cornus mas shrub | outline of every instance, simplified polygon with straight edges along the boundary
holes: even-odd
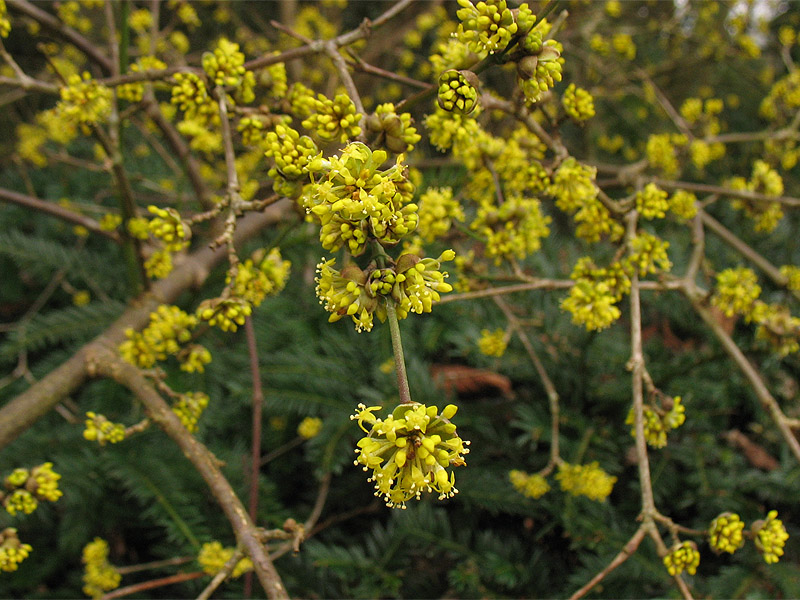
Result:
[[[17,597],[664,597],[798,597],[796,533],[799,482],[800,250],[797,244],[800,10],[779,2],[694,3],[540,0],[231,3],[208,0],[65,0],[48,4],[0,0],[0,101],[3,107],[0,182],[0,596]]]

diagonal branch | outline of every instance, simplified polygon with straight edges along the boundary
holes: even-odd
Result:
[[[202,284],[211,269],[226,257],[226,252],[204,248],[188,256],[182,264],[178,265],[169,277],[154,284],[150,292],[138,298],[127,311],[99,336],[84,346],[70,358],[24,392],[0,408],[0,448],[5,447],[65,398],[81,386],[87,377],[86,357],[97,348],[118,346],[125,338],[125,330],[129,328],[140,329],[148,323],[150,314],[161,304],[174,302],[186,289]],[[271,206],[264,214],[253,214],[241,219],[236,229],[236,239],[241,242],[256,235],[268,225],[279,221],[287,208],[285,204]]]
[[[257,529],[244,506],[219,468],[219,461],[206,447],[187,431],[177,416],[138,368],[122,360],[115,351],[98,346],[87,354],[87,370],[89,375],[109,377],[128,388],[144,406],[151,419],[169,435],[203,478],[231,524],[239,544],[244,548],[254,564],[254,569],[262,586],[270,599],[289,598],[286,590],[262,543],[258,539]]]

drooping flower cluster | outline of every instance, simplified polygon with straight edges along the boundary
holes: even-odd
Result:
[[[116,589],[120,584],[121,576],[115,567],[108,561],[109,547],[106,541],[98,537],[84,547],[82,554],[82,560],[85,566],[83,577],[83,592],[93,598],[101,598],[106,592]]]
[[[670,549],[668,554],[664,556],[663,562],[670,575],[675,576],[685,571],[691,575],[695,574],[700,561],[700,555],[696,544],[691,541],[685,541],[674,546]]]
[[[394,265],[380,269],[372,263],[365,271],[353,263],[348,264],[341,272],[333,268],[335,258],[317,264],[316,292],[320,302],[331,315],[328,320],[333,323],[345,316],[350,316],[359,332],[363,330],[372,331],[374,314],[383,322],[387,317],[386,303],[390,298],[395,304],[398,319],[405,318],[411,311],[418,314],[431,311],[432,304],[440,299],[440,293],[451,292],[452,286],[444,281],[448,274],[440,270],[442,262],[452,260],[455,256],[453,250],[447,250],[438,259],[426,258],[421,259],[414,254],[402,254]]]
[[[320,241],[324,249],[335,251],[345,245],[354,257],[363,254],[370,238],[376,239],[383,245],[394,245],[403,237],[413,232],[418,222],[417,205],[411,203],[414,187],[406,177],[401,154],[394,165],[383,171],[380,167],[389,155],[383,150],[373,151],[360,141],[348,145],[339,156],[334,155],[328,161],[322,181],[307,188],[302,198],[306,210],[318,220],[320,225]]]
[[[223,547],[219,541],[214,541],[203,544],[197,558],[198,562],[206,574],[213,576],[217,574],[229,560],[233,557],[234,549],[229,547]],[[235,566],[231,573],[231,577],[236,578],[253,569],[253,565],[252,560],[248,557],[243,557]]]
[[[736,513],[725,512],[716,517],[710,524],[708,532],[708,539],[710,547],[717,553],[726,552],[732,554],[744,545],[743,531],[745,524]]]
[[[530,498],[537,499],[547,493],[551,489],[546,479],[541,474],[529,474],[520,470],[511,470],[509,473],[509,479],[515,489],[525,496]]]
[[[754,540],[756,547],[761,554],[767,564],[776,564],[784,553],[783,549],[789,536],[781,520],[777,518],[778,514],[776,510],[770,510],[766,519],[758,520],[752,524],[751,529],[755,536]]]
[[[667,434],[670,429],[678,429],[685,421],[685,407],[680,396],[673,397],[662,397],[660,406],[645,405],[643,409],[644,425],[644,436],[648,445],[654,448],[664,448],[667,444]],[[635,437],[635,418],[633,408],[631,408],[626,419],[626,424],[632,425],[631,435]]]
[[[367,131],[378,136],[374,143],[396,153],[403,153],[411,151],[421,138],[413,124],[410,113],[396,113],[394,103],[385,103],[377,106],[374,113],[365,119],[365,126]]]
[[[19,565],[24,559],[28,557],[32,549],[31,545],[21,542],[18,537],[16,528],[6,528],[0,532],[0,571],[7,572],[12,572],[17,570]]]
[[[124,425],[120,423],[114,423],[108,420],[104,415],[90,411],[86,413],[85,428],[83,432],[83,437],[89,441],[95,441],[102,446],[108,443],[118,443],[125,439],[126,435],[126,429]]]
[[[583,465],[565,463],[561,462],[555,477],[559,482],[562,490],[576,496],[582,495],[596,501],[604,501],[610,494],[618,478],[608,474],[600,467],[598,461]]]
[[[440,414],[437,407],[416,403],[400,404],[385,421],[372,414],[382,407],[359,404],[357,412],[351,416],[367,434],[358,442],[356,451],[358,455],[355,465],[362,465],[365,471],[373,470],[369,481],[375,481],[375,495],[383,498],[389,507],[405,508],[407,500],[419,499],[424,492],[438,492],[440,500],[457,494],[454,473],[446,471],[449,466],[465,466],[464,456],[470,452],[466,446],[470,443],[461,439],[456,432],[456,426],[450,421],[457,411],[456,405],[447,405]]]

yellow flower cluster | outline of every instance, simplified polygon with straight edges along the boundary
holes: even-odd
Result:
[[[543,43],[538,51],[522,58],[517,64],[518,83],[527,101],[532,104],[541,100],[542,95],[562,79],[562,72],[564,60],[561,56],[561,45],[554,40],[548,40]],[[539,38],[538,28],[550,26],[543,20],[528,36],[522,46],[530,48],[533,44],[528,43],[532,37]]]
[[[536,474],[529,474],[520,470],[511,470],[509,473],[509,479],[516,490],[526,497],[537,499],[541,497],[551,489],[547,481],[542,475]]]
[[[203,543],[197,559],[203,570],[207,574],[212,576],[216,575],[233,556],[234,552],[234,548],[223,547],[221,543],[217,541]],[[230,575],[235,579],[254,568],[252,561],[249,557],[243,557],[236,565]]]
[[[754,539],[756,547],[761,554],[767,564],[776,564],[784,553],[783,549],[789,536],[782,522],[778,517],[777,511],[773,510],[767,514],[767,519],[754,522],[751,528],[756,537]]]
[[[127,340],[118,347],[122,358],[134,365],[144,368],[150,368],[158,361],[166,360],[167,356],[179,354],[180,346],[191,339],[191,332],[197,324],[197,318],[184,312],[177,307],[168,305],[160,305],[155,312],[150,313],[150,324],[140,332],[130,329],[125,332]]]
[[[356,451],[358,457],[354,464],[363,466],[364,471],[372,470],[372,474],[368,481],[375,481],[376,496],[383,497],[389,507],[405,508],[406,501],[415,498],[419,500],[423,492],[438,492],[440,500],[457,494],[454,472],[448,473],[447,466],[465,466],[464,456],[470,451],[466,447],[469,443],[462,440],[456,433],[456,426],[450,421],[457,411],[456,405],[447,405],[440,414],[436,406],[411,403],[399,405],[387,419],[382,420],[371,414],[382,407],[359,404],[357,412],[351,416],[367,434],[358,442]],[[364,428],[364,423],[369,425],[370,429]]]
[[[760,295],[761,291],[756,274],[751,269],[743,267],[725,269],[717,274],[717,285],[711,301],[718,308],[728,317],[732,317],[736,314],[743,315],[750,319],[756,302]]]
[[[419,221],[415,232],[424,242],[431,242],[446,235],[449,231],[453,221],[463,221],[465,217],[460,203],[453,197],[452,188],[448,187],[441,188],[428,188],[420,197],[418,204],[418,215]]]
[[[313,132],[321,141],[330,142],[336,141],[345,142],[360,135],[362,131],[359,125],[362,115],[356,112],[356,108],[353,102],[347,94],[337,94],[332,101],[322,94],[318,94],[317,98],[312,100],[311,107],[313,112],[301,123],[304,128]]]
[[[645,152],[650,166],[663,172],[666,177],[673,177],[679,173],[680,169],[677,153],[677,148],[688,145],[688,140],[686,136],[682,134],[673,134],[666,133],[662,134],[651,134],[648,138]]]
[[[350,316],[359,332],[372,330],[375,314],[383,323],[387,316],[386,301],[394,302],[398,319],[406,318],[410,311],[419,314],[431,311],[432,304],[440,300],[440,293],[451,292],[452,286],[444,281],[448,274],[440,270],[441,262],[453,260],[455,253],[450,249],[440,255],[438,259],[426,258],[421,259],[414,254],[402,254],[393,266],[381,269],[371,266],[365,271],[352,262],[340,272],[333,268],[335,258],[317,264],[316,293],[326,310],[331,313],[328,322],[335,322],[345,316]]]
[[[574,465],[562,462],[559,466],[555,477],[559,482],[562,490],[576,496],[582,495],[596,501],[603,501],[609,496],[617,480],[616,476],[611,476],[600,467],[598,461],[583,465]]]
[[[762,101],[759,111],[761,116],[771,121],[785,122],[791,120],[800,106],[800,72],[792,71],[788,75],[778,80],[772,87],[769,93]]]
[[[8,37],[11,29],[11,24],[9,18],[8,20],[7,8],[4,0],[0,0],[0,37]]]
[[[693,193],[678,189],[670,197],[668,201],[669,205],[669,210],[680,219],[685,221],[694,218],[697,213],[697,198]]]
[[[8,572],[12,572],[17,570],[20,563],[29,556],[32,548],[29,544],[21,543],[17,535],[17,530],[14,528],[6,528],[0,532],[0,571]]]
[[[716,517],[710,524],[708,532],[709,544],[716,553],[726,552],[732,554],[744,545],[743,533],[744,523],[736,513],[725,512]]]
[[[592,95],[586,90],[578,87],[572,82],[566,89],[562,98],[562,104],[567,115],[571,118],[578,122],[584,122],[595,115],[594,101]]]
[[[184,111],[185,119],[196,121],[200,124],[210,124],[215,125],[219,123],[219,116],[218,107],[208,92],[204,80],[194,73],[177,73],[173,76],[175,83],[171,90],[171,103],[178,105],[180,109]]]
[[[239,326],[244,325],[246,319],[252,312],[252,307],[246,300],[239,298],[214,298],[205,300],[198,306],[196,313],[199,318],[207,322],[212,326],[217,326],[223,331],[230,331],[235,332]]]
[[[307,136],[300,136],[299,132],[284,124],[278,124],[273,131],[268,132],[265,139],[266,145],[265,155],[273,158],[276,165],[269,170],[268,175],[273,179],[275,191],[289,197],[298,197],[302,192],[304,183],[309,183],[308,175],[314,162],[321,158],[322,154],[313,140]]]
[[[199,419],[209,402],[209,397],[205,393],[199,392],[188,392],[180,395],[179,400],[173,405],[172,410],[179,418],[184,427],[191,433],[195,433],[198,425]]]
[[[695,574],[700,561],[700,555],[696,543],[689,541],[685,541],[674,546],[670,549],[668,554],[664,556],[663,562],[670,575],[674,576],[686,571],[691,575]]]
[[[469,0],[457,0],[460,7],[456,13],[460,23],[455,34],[457,38],[468,46],[470,50],[476,53],[486,52],[493,53],[504,49],[509,43],[518,30],[518,25],[515,21],[512,11],[507,7],[506,0],[482,0],[475,4]],[[522,12],[522,6],[530,13],[527,5],[523,4],[520,8]]]
[[[779,173],[773,169],[764,160],[756,160],[753,165],[752,173],[749,181],[741,177],[735,177],[728,181],[728,185],[734,189],[751,191],[774,197],[782,196],[784,190],[783,181]],[[775,229],[783,216],[783,211],[780,203],[776,202],[753,201],[744,199],[735,199],[732,203],[733,207],[744,211],[746,215],[754,221],[754,230],[769,233]]]
[[[236,266],[231,291],[234,297],[240,298],[255,307],[259,306],[267,296],[277,294],[283,289],[288,278],[291,262],[283,259],[278,248],[273,248],[267,254],[264,249],[256,250],[250,258]],[[231,284],[231,274],[229,273],[226,281]]]
[[[796,291],[800,291],[800,267],[792,265],[785,265],[780,267],[780,273],[786,280],[786,287],[791,290]]]
[[[653,183],[648,183],[643,190],[636,193],[635,198],[636,209],[643,218],[650,220],[658,218],[664,218],[669,207],[669,203],[667,199],[668,193],[660,189]]]
[[[109,548],[107,542],[101,538],[97,537],[85,546],[82,553],[82,560],[85,566],[83,577],[83,593],[93,598],[101,598],[106,592],[116,589],[120,584],[121,576],[117,570],[108,560]]]
[[[29,514],[35,510],[39,500],[55,502],[63,495],[58,486],[58,481],[62,476],[52,471],[52,462],[46,462],[31,469],[17,468],[5,480],[5,487],[11,492],[9,496],[4,497],[0,491],[0,501],[4,504],[7,511],[12,515],[19,511]]]
[[[625,264],[616,261],[606,268],[598,268],[590,257],[582,257],[577,262],[570,276],[575,282],[567,298],[562,301],[561,308],[571,313],[573,323],[583,325],[589,330],[601,330],[609,326],[618,319],[621,313],[616,305],[630,290],[630,268]]]
[[[754,303],[751,319],[759,324],[756,333],[756,338],[768,342],[781,357],[800,351],[800,318],[792,316],[788,308],[779,304],[767,304],[759,300]]]
[[[110,114],[112,93],[110,89],[95,82],[87,71],[82,75],[74,74],[67,78],[67,86],[60,88],[60,101],[56,107],[56,114],[67,122],[86,126],[101,123]]]
[[[631,240],[630,247],[630,253],[626,260],[632,270],[638,268],[641,277],[649,273],[667,272],[671,269],[672,265],[668,257],[667,251],[670,243],[654,235],[641,231]]]
[[[470,114],[476,108],[478,99],[476,86],[478,78],[470,71],[461,71],[450,69],[445,71],[440,75],[438,85],[438,103],[441,108],[449,112],[454,112],[465,115]]]
[[[141,82],[133,82],[120,85],[117,88],[117,94],[119,98],[133,102],[140,102],[144,93],[144,84]],[[153,56],[143,56],[135,63],[130,66],[130,72],[135,73],[153,70],[161,70],[167,67],[166,63]]]
[[[322,419],[314,417],[305,417],[298,426],[297,431],[299,436],[307,440],[317,436],[322,429],[323,423]]]
[[[403,155],[398,156],[396,163],[387,169],[379,169],[389,156],[382,150],[373,151],[360,141],[348,145],[339,156],[334,155],[326,162],[324,179],[307,188],[303,196],[303,202],[308,213],[318,220],[320,226],[320,241],[324,249],[335,251],[345,245],[354,257],[364,253],[369,239],[374,238],[384,245],[393,245],[403,237],[413,232],[418,222],[417,205],[410,202],[413,196],[414,187],[406,176],[402,163]]]
[[[188,225],[183,222],[178,212],[172,208],[163,209],[153,205],[149,205],[147,211],[155,216],[148,222],[148,230],[151,235],[162,242],[166,250],[173,252],[177,252],[188,247],[191,236],[191,230]]]
[[[496,264],[500,264],[502,260],[516,257],[522,259],[540,249],[542,238],[547,237],[550,231],[547,225],[551,222],[551,218],[542,214],[540,201],[536,199],[509,195],[501,205],[494,200],[487,202],[482,202],[478,208],[474,221],[470,224],[470,228],[487,239],[485,248],[486,256],[494,259]]]
[[[478,347],[480,352],[487,356],[501,357],[505,353],[507,346],[507,341],[506,332],[502,329],[498,329],[493,332],[484,328],[481,332],[481,336],[478,341]]]
[[[233,89],[236,100],[246,104],[252,102],[255,98],[253,90],[255,86],[255,78],[253,73],[244,67],[244,54],[239,51],[239,45],[223,37],[219,41],[216,48],[211,52],[204,53],[202,59],[202,65],[205,72],[215,85]]]
[[[625,229],[614,218],[598,198],[599,190],[595,182],[596,169],[582,164],[571,157],[562,162],[554,174],[549,190],[550,194],[556,198],[556,206],[563,211],[572,215],[577,224],[576,235],[590,242],[598,242],[603,236],[607,236],[612,240],[621,239]]]
[[[110,422],[104,415],[90,411],[86,413],[85,428],[82,436],[89,441],[97,441],[101,446],[107,443],[118,443],[125,439],[126,435],[126,429],[123,424]]]
[[[456,113],[450,113],[442,109],[437,105],[435,111],[427,115],[424,120],[425,125],[429,132],[430,142],[442,151],[455,146],[468,145],[472,144],[480,131],[480,127],[475,119],[478,112],[477,108],[471,115],[463,115]]]
[[[412,119],[410,113],[396,113],[394,103],[385,103],[377,106],[374,113],[365,119],[365,126],[367,131],[378,136],[374,144],[382,146],[393,152],[398,153],[410,152],[421,138],[416,129],[412,124]]]
[[[650,406],[643,406],[644,428],[644,436],[648,445],[654,448],[664,448],[667,444],[667,434],[670,429],[678,429],[685,421],[685,407],[680,396],[663,398],[660,407]],[[635,418],[633,408],[631,408],[626,419],[626,424],[632,425],[631,435],[635,437]]]

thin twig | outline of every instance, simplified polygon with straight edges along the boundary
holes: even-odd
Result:
[[[607,566],[599,572],[586,584],[570,596],[570,600],[578,600],[584,596],[610,573],[634,554],[638,548],[646,533],[646,528],[642,525],[637,530],[623,548]]]

